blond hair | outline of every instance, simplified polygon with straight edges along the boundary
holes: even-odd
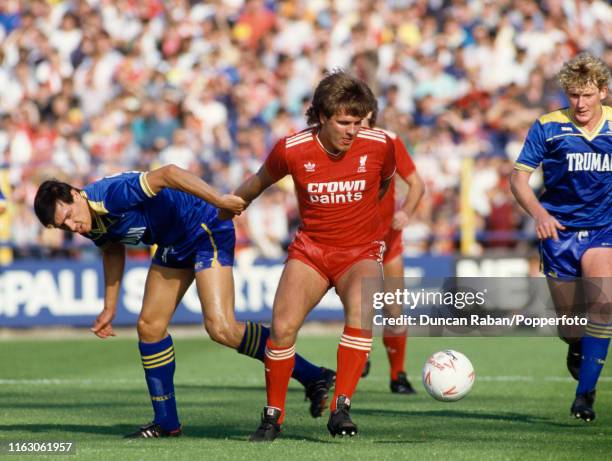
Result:
[[[601,90],[608,87],[610,79],[610,71],[603,61],[589,53],[585,52],[578,55],[563,65],[558,75],[558,81],[561,88],[566,92],[577,89],[582,89],[590,84],[594,84],[597,88]]]

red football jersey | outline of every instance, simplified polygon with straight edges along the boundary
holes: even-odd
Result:
[[[295,184],[301,218],[301,229],[315,242],[342,247],[350,247],[382,239],[384,229],[381,222],[378,194],[381,181],[392,176],[395,170],[394,146],[390,138],[380,130],[360,129],[348,151],[337,157],[327,154],[316,135],[316,128],[310,128],[292,136],[279,140],[265,161],[265,167],[273,179],[278,180],[288,174],[292,176]]]
[[[397,134],[390,131],[384,130],[394,144],[394,148],[396,167],[396,174],[406,180],[415,170],[415,166],[406,147]],[[397,198],[396,189],[396,176],[394,175],[388,190],[380,203],[382,221],[385,231],[389,229],[391,225],[393,216],[396,209],[396,202]]]

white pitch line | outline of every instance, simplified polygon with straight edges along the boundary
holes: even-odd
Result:
[[[57,379],[53,378],[31,379],[6,379],[0,378],[0,385],[28,385],[43,386],[66,385],[81,385],[85,386],[98,385],[141,385],[144,380],[140,379]],[[539,381],[554,382],[575,382],[571,377],[551,376],[540,378],[529,376],[522,376],[518,375],[508,376],[482,376],[476,375],[476,381],[485,382],[535,382]],[[222,379],[212,380],[208,379],[183,381],[178,379],[175,383],[177,385],[221,385],[227,382],[228,378],[234,378],[231,376],[227,376]],[[263,385],[263,379],[241,377],[239,382],[248,385]],[[387,382],[388,378],[368,377],[366,381],[383,382]],[[599,382],[612,382],[612,377],[600,377]]]

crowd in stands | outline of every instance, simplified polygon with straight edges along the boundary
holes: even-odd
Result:
[[[612,65],[612,7],[604,0],[273,0],[4,0],[0,2],[0,162],[6,169],[11,187],[11,244],[21,256],[39,253],[41,248],[72,252],[86,241],[77,236],[73,242],[60,232],[41,228],[32,212],[33,197],[40,182],[52,176],[79,186],[98,178],[127,170],[145,170],[172,162],[195,173],[227,193],[258,168],[277,139],[306,127],[304,115],[312,90],[328,69],[346,68],[367,82],[379,97],[379,126],[396,132],[408,146],[428,190],[404,236],[409,253],[453,254],[458,248],[461,179],[466,159],[472,162],[470,202],[475,214],[479,243],[474,252],[497,248],[521,248],[534,238],[530,221],[519,211],[509,191],[508,176],[530,125],[539,115],[566,105],[554,78],[562,63],[585,49]],[[239,249],[255,249],[257,254],[279,258],[299,219],[291,182],[282,181],[236,220]]]

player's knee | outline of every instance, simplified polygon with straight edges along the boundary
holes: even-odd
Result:
[[[389,305],[385,304],[383,307],[383,314],[384,314],[386,318],[398,318],[401,316],[402,312],[402,307],[396,304],[393,304]]]
[[[153,342],[160,341],[165,335],[167,325],[162,322],[140,317],[137,322],[137,329],[138,335],[140,340],[146,342]]]
[[[276,321],[275,323],[273,320],[272,326],[272,330],[271,335],[274,342],[279,346],[284,345],[291,345],[295,343],[299,327],[294,326],[286,322]]]
[[[204,323],[205,328],[208,334],[212,340],[218,343],[226,346],[230,346],[231,334],[231,326],[228,322],[216,320],[212,320],[206,319]]]

